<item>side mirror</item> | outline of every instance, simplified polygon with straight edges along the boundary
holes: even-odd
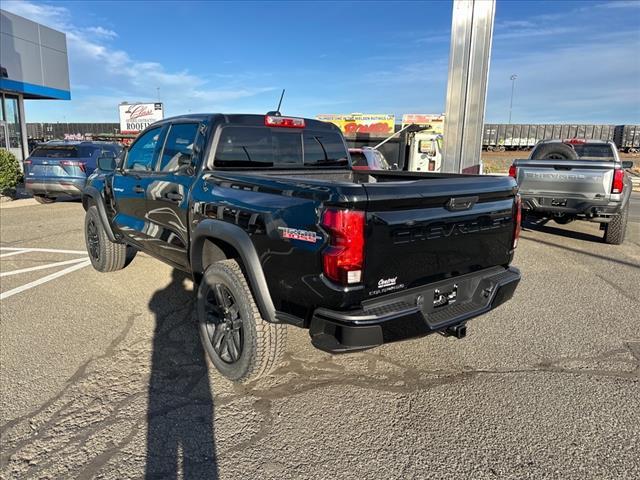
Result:
[[[98,159],[97,163],[100,170],[108,172],[114,171],[117,167],[115,154],[112,152],[105,151]]]
[[[633,168],[634,162],[632,161],[623,161],[622,164],[622,168],[624,169],[628,169]]]

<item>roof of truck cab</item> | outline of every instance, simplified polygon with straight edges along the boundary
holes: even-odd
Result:
[[[158,126],[177,121],[184,122],[195,121],[193,122],[210,121],[219,121],[219,123],[254,126],[264,126],[264,119],[267,114],[235,114],[213,113],[199,113],[195,114],[188,114],[177,116],[169,117],[154,123],[153,126]],[[296,117],[292,115],[292,117],[299,118],[304,118],[306,126],[305,129],[311,127],[316,130],[328,130],[339,131],[338,127],[332,123],[318,120],[301,117]],[[281,115],[284,117],[290,116],[288,115]]]
[[[612,141],[597,139],[570,138],[572,139],[548,139],[540,140],[537,144],[550,143],[567,143],[573,140],[577,140],[581,143],[592,144],[608,144]]]

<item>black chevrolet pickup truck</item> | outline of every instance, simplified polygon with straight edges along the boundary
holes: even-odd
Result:
[[[312,345],[327,352],[349,352],[437,332],[447,336],[465,337],[465,322],[509,300],[521,278],[518,270],[509,266],[520,234],[520,206],[515,179],[508,177],[351,170],[349,154],[340,130],[330,123],[284,116],[272,111],[266,115],[192,115],[170,118],[149,126],[121,156],[99,158],[99,168],[89,179],[83,195],[87,249],[94,268],[102,272],[124,269],[139,249],[192,275],[197,289],[197,320],[203,344],[214,365],[228,379],[245,382],[271,372],[278,364],[285,350],[286,324],[309,329]]]

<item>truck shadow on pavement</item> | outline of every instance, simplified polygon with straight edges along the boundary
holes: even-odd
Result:
[[[578,231],[563,229],[545,224],[541,225],[536,225],[535,223],[525,222],[522,226],[523,231],[538,231],[538,232],[550,234],[572,239],[600,243],[604,243],[602,236],[595,235]]]
[[[156,316],[148,394],[146,463],[145,478],[150,479],[182,478],[187,479],[218,479],[218,471],[213,423],[214,419],[213,396],[210,387],[207,364],[196,326],[192,320],[194,297],[193,293],[186,288],[187,276],[178,270],[173,270],[171,284],[155,293],[149,303],[149,308]]]

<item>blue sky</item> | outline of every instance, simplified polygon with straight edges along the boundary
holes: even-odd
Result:
[[[26,101],[27,121],[117,121],[117,105],[123,101],[157,100],[158,88],[168,116],[195,111],[262,112],[275,108],[280,89],[287,88],[283,113],[308,116],[324,113],[440,113],[445,108],[452,2],[237,2],[109,1],[35,2],[3,0],[1,8],[67,32],[72,92],[72,101]],[[497,5],[486,114],[486,122],[507,122],[511,87],[510,74],[517,74],[512,122],[640,123],[640,1],[497,1]]]

